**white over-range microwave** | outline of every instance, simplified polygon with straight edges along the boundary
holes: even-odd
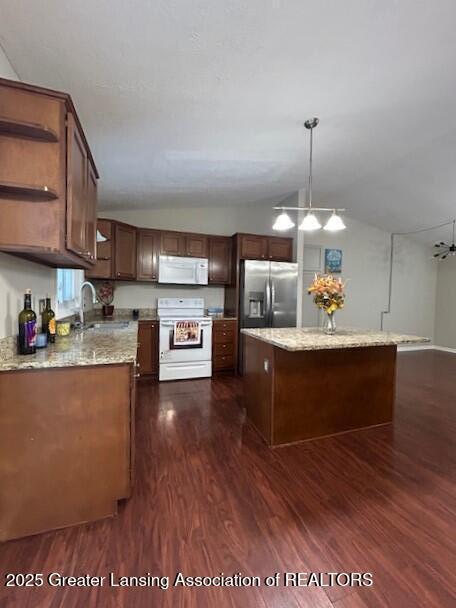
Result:
[[[172,256],[160,255],[159,260],[159,283],[198,285],[208,285],[208,259],[204,258],[193,258]]]

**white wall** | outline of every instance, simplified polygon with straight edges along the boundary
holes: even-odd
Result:
[[[456,257],[451,257],[443,261],[438,263],[438,270],[436,300],[435,333],[435,343],[439,346],[447,347],[456,349],[456,318],[455,314],[456,308]]]
[[[346,308],[338,313],[339,324],[352,327],[379,329],[381,313],[387,306],[390,244],[390,234],[346,216],[347,230],[340,233],[330,234],[320,231],[313,235],[305,234],[305,244],[343,249],[343,277],[348,279]],[[430,258],[429,248],[412,240],[402,237],[397,239],[394,262],[392,312],[385,317],[385,329],[417,334],[433,338],[434,334],[436,281],[437,273],[436,265]],[[155,228],[198,231],[208,233],[231,235],[236,232],[245,232],[277,234],[272,231],[274,214],[270,204],[233,207],[222,207],[191,209],[164,209],[109,211],[100,212],[100,216],[122,220],[140,226]],[[115,304],[119,306],[133,307],[150,306],[143,303],[154,297],[153,287],[144,285],[137,286],[118,283]],[[295,238],[297,230],[285,233]],[[309,298],[304,288],[303,298]],[[167,296],[167,289],[159,288]],[[214,301],[221,295],[214,294]]]
[[[33,263],[24,261],[7,254],[0,253],[0,338],[17,334],[17,316],[23,305],[23,295],[26,288],[31,288],[33,295],[33,307],[38,311],[38,298],[42,298],[48,293],[53,297],[55,293],[55,270]],[[0,47],[0,76],[12,79],[18,79],[17,75]],[[2,221],[1,214],[1,205],[0,208],[0,221]]]
[[[379,329],[380,325],[381,311],[387,308],[390,249],[390,234],[350,218],[344,217],[347,230],[333,234],[329,234],[322,231],[312,235],[307,234],[305,240],[306,245],[313,244],[328,248],[338,248],[343,250],[343,269],[342,276],[346,282],[346,308],[337,312],[338,324],[355,327]],[[437,270],[435,262],[430,259],[430,248],[405,237],[396,237],[393,272],[393,292],[391,314],[385,316],[384,329],[426,336],[432,339],[434,335],[435,301]],[[304,293],[304,298],[311,297]]]

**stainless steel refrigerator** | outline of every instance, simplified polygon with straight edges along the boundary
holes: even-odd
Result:
[[[246,260],[241,265],[240,311],[240,328],[287,327],[296,327],[297,289],[298,265],[294,263],[288,263]],[[243,371],[243,355],[242,340],[240,340],[239,358],[240,362],[239,369]]]

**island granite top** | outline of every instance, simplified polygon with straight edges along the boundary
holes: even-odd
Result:
[[[242,333],[288,351],[320,350],[394,345],[405,344],[418,344],[431,342],[427,338],[390,332],[371,330],[364,330],[344,328],[338,329],[334,335],[326,335],[322,329],[309,327],[311,328],[267,328],[241,329]]]
[[[33,355],[16,355],[15,340],[10,340],[9,344],[0,349],[0,371],[13,371],[33,369],[39,369],[129,363],[134,363],[136,359],[137,347],[137,323],[130,321],[127,327],[113,329],[109,328],[87,329],[74,331],[67,337],[56,336],[56,342],[44,349],[40,349]]]

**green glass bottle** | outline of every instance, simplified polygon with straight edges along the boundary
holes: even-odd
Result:
[[[36,315],[31,306],[31,290],[27,289],[24,296],[24,309],[19,313],[18,322],[19,328],[18,347],[18,351],[20,355],[34,354],[36,351],[36,336],[37,332],[36,321]]]
[[[45,308],[42,313],[42,332],[47,334],[48,343],[55,343],[56,328],[55,314],[51,307],[51,298],[48,296],[46,296],[46,304]]]

